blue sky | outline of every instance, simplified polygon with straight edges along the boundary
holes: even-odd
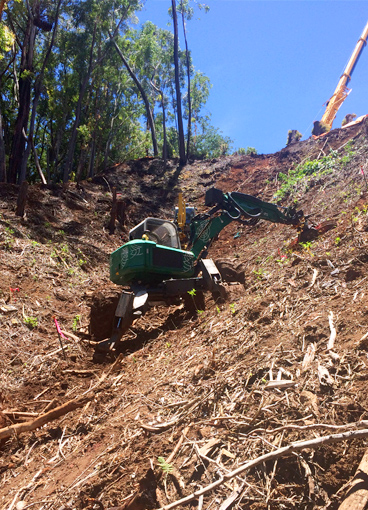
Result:
[[[205,109],[212,114],[212,124],[234,141],[233,148],[245,147],[255,147],[259,154],[275,153],[285,147],[288,129],[298,129],[303,135],[303,139],[310,137],[314,120],[320,120],[325,110],[323,105],[332,95],[340,77],[368,19],[368,1],[267,0],[206,0],[211,10],[206,14],[202,11],[197,11],[193,19],[187,24],[188,40],[195,68],[208,76],[213,86]],[[368,48],[365,48],[355,69],[349,87],[352,91],[338,112],[333,127],[339,127],[346,113],[368,114]],[[140,22],[150,20],[161,28],[168,28],[170,0],[146,0],[145,8],[138,15]],[[184,42],[182,37],[180,43],[184,49]]]

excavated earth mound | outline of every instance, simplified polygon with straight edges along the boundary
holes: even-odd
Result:
[[[119,165],[91,181],[63,186],[30,186],[25,217],[15,216],[18,187],[10,185],[0,187],[0,321],[1,325],[0,422],[1,460],[0,506],[4,509],[156,509],[160,508],[265,509],[336,509],[349,494],[352,479],[367,448],[368,408],[367,380],[368,322],[368,193],[367,186],[368,124],[364,122],[350,128],[332,131],[323,137],[295,143],[275,154],[224,157],[208,161],[197,161],[181,169],[174,160],[165,169],[161,160],[148,158]],[[202,309],[190,314],[184,306],[156,307],[134,322],[125,336],[123,352],[116,358],[94,363],[89,326],[91,306],[99,293],[107,311],[96,310],[94,327],[105,320],[119,288],[109,282],[108,254],[128,240],[128,230],[147,216],[172,217],[179,190],[198,212],[205,212],[204,192],[212,186],[228,191],[240,191],[283,206],[295,206],[309,216],[308,222],[320,228],[318,239],[298,243],[295,229],[262,221],[253,226],[230,223],[211,247],[209,257],[228,260],[241,276],[226,284],[227,300],[216,304],[208,294]],[[119,195],[118,221],[112,234],[110,223],[113,186]]]

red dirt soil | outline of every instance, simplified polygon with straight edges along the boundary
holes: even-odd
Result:
[[[120,165],[89,182],[59,186],[31,185],[24,219],[14,215],[18,187],[3,184],[0,191],[0,257],[2,268],[0,288],[1,359],[0,400],[0,427],[31,421],[51,409],[83,397],[83,406],[39,428],[1,440],[0,509],[158,509],[213,483],[250,460],[297,441],[358,429],[355,423],[368,419],[367,371],[368,331],[368,193],[361,167],[366,168],[368,126],[365,122],[344,130],[335,130],[320,139],[296,143],[272,155],[234,156],[196,162],[180,170],[174,160],[164,170],[162,161],[149,158]],[[199,212],[204,211],[204,193],[211,185],[226,191],[240,191],[273,203],[283,183],[281,178],[298,164],[327,157],[332,163],[291,185],[279,204],[300,207],[315,225],[325,221],[334,226],[315,240],[298,245],[294,228],[262,221],[250,228],[234,223],[223,231],[208,253],[214,260],[225,257],[245,270],[245,284],[227,284],[227,302],[216,304],[208,294],[205,309],[192,316],[182,306],[155,308],[134,323],[124,338],[124,354],[114,362],[95,363],[89,333],[89,312],[95,290],[108,294],[117,290],[108,278],[108,254],[127,240],[128,230],[148,215],[171,218],[179,190]],[[351,439],[292,453],[230,477],[204,494],[203,509],[338,509],[367,446],[367,439]],[[108,233],[113,185],[121,195],[125,211],[113,235]],[[203,500],[198,496],[176,508],[199,508]],[[273,388],[269,381],[290,381],[287,387]],[[337,331],[334,348],[327,349],[333,328]],[[54,317],[66,338],[58,337]]]

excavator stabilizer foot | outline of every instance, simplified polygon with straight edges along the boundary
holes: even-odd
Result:
[[[133,311],[134,293],[123,291],[121,295],[116,309],[112,333],[111,337],[98,343],[95,348],[96,352],[102,353],[106,353],[113,350],[116,344],[119,343],[123,335],[129,328],[133,321],[134,317]]]

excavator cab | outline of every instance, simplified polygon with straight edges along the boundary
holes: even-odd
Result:
[[[181,244],[176,225],[173,223],[167,220],[150,217],[148,217],[129,232],[129,240],[136,240],[140,239],[154,241],[156,244],[172,248],[181,249]]]

